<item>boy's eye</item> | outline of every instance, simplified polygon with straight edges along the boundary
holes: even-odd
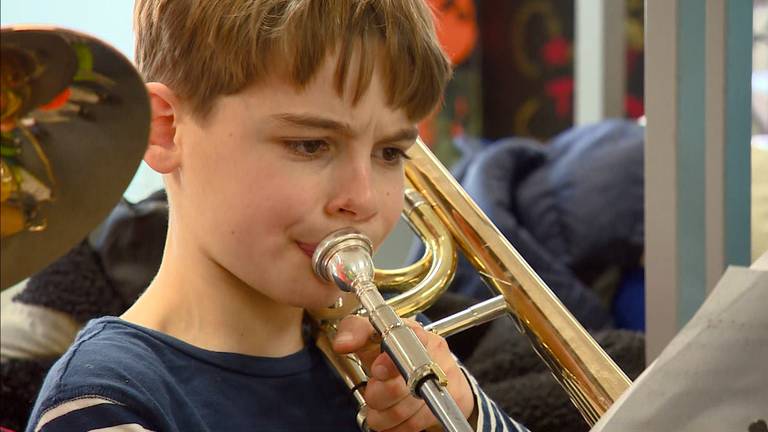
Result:
[[[404,150],[396,147],[388,147],[383,149],[381,155],[382,159],[386,162],[396,163],[402,161],[400,160],[409,159]]]
[[[315,156],[323,151],[327,150],[329,146],[325,141],[321,140],[298,140],[296,141],[288,141],[287,143],[289,147],[292,151],[301,155],[308,156]]]

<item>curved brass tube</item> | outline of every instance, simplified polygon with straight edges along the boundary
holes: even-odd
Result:
[[[423,239],[427,251],[424,256],[429,258],[430,266],[426,268],[422,278],[416,285],[407,290],[398,290],[402,292],[386,301],[400,316],[410,316],[422,311],[432,305],[447,288],[454,275],[456,267],[456,251],[449,232],[443,225],[431,206],[420,193],[409,187],[406,191],[406,203],[403,213],[413,229]],[[380,290],[386,289],[376,280]]]
[[[445,265],[455,258],[455,249],[450,238],[450,233],[440,224],[439,219],[421,194],[414,189],[410,181],[406,178],[405,201],[402,217],[408,222],[410,227],[422,240],[426,246],[424,253],[418,261],[400,269],[375,269],[375,281],[380,290],[386,292],[405,292],[420,286],[444,283],[449,283],[455,271],[455,265]],[[438,256],[439,262],[434,262],[434,256]]]
[[[592,425],[628,387],[631,383],[623,372],[598,345],[480,209],[420,140],[407,152],[411,159],[406,166],[406,176],[427,200],[462,251],[483,278],[487,285],[504,297],[509,308],[515,315],[522,331],[528,336],[535,349],[545,361],[587,421]],[[421,303],[429,303],[421,298]]]

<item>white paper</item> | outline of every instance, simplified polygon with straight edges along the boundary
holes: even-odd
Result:
[[[768,420],[768,310],[768,272],[738,267],[730,267],[696,314],[664,350],[590,431],[594,432],[669,431],[681,432],[724,431],[747,432],[751,424],[759,420]]]

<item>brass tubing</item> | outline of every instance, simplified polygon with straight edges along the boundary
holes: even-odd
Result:
[[[430,272],[435,273],[436,269],[432,269],[434,256],[448,256],[449,253],[455,255],[449,233],[442,228],[439,243],[433,243],[434,234],[430,232],[429,227],[435,227],[434,223],[439,220],[430,208],[418,208],[422,206],[429,206],[428,202],[415,190],[409,180],[405,178],[406,186],[404,193],[404,205],[402,213],[403,218],[427,246],[423,255],[418,261],[404,268],[389,270],[376,269],[374,279],[379,289],[384,292],[404,292],[411,289],[426,277]],[[444,251],[443,248],[450,248],[450,251]],[[439,226],[432,230],[441,230]]]
[[[387,304],[395,310],[399,316],[411,316],[431,306],[447,288],[455,273],[456,265],[456,252],[450,233],[443,225],[431,205],[415,190],[408,188],[406,192],[406,203],[404,214],[414,230],[422,239],[431,255],[431,265],[421,281],[415,286],[387,300]]]
[[[407,152],[411,159],[406,166],[406,176],[430,203],[467,258],[480,273],[488,285],[503,296],[537,351],[550,366],[553,373],[587,421],[592,425],[630,385],[629,379],[582,327],[525,261],[420,140]]]
[[[401,269],[376,269],[374,278],[381,291],[386,292],[403,292],[414,287],[429,271],[432,264],[432,252],[428,248],[420,260],[408,266]]]
[[[316,343],[318,347],[338,373],[357,402],[358,410],[356,417],[356,421],[361,431],[368,431],[367,420],[367,404],[362,394],[362,392],[368,382],[368,377],[359,358],[355,354],[340,355],[334,352],[331,346],[331,339],[335,333],[335,328],[331,325],[327,324],[322,327],[323,331],[319,332],[316,338]]]
[[[500,295],[474,305],[461,312],[454,314],[424,326],[425,330],[430,331],[442,337],[448,337],[467,329],[486,323],[506,314],[508,310],[506,302],[503,296]]]

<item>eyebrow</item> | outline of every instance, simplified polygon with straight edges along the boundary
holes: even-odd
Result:
[[[276,120],[296,126],[325,130],[347,136],[354,136],[353,130],[349,124],[323,117],[305,114],[285,113],[273,115]],[[404,141],[415,141],[418,136],[418,128],[414,126],[401,129],[377,142],[379,144],[383,144]]]
[[[350,136],[353,134],[350,125],[330,119],[318,116],[304,114],[286,113],[273,115],[272,117],[282,122],[291,124],[291,125],[316,129],[321,129],[339,133]]]
[[[377,144],[386,144],[399,142],[403,141],[407,141],[411,143],[415,142],[415,141],[418,136],[418,128],[414,126],[412,127],[405,128],[393,133],[393,134],[378,141]]]

